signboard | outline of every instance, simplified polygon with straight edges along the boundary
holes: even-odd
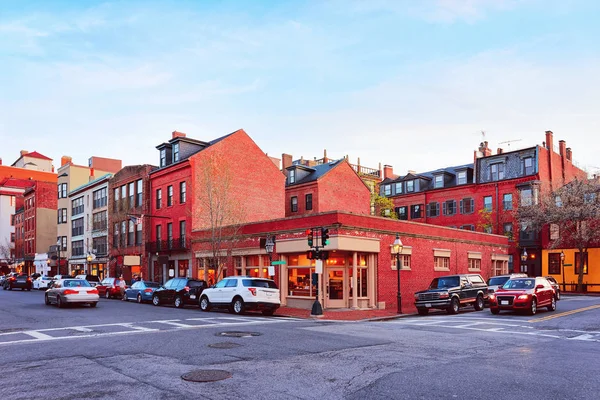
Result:
[[[169,277],[173,278],[175,275],[175,270],[173,269],[169,269]]]
[[[287,263],[284,261],[274,261],[270,264],[273,265],[283,265]]]
[[[323,261],[321,260],[315,260],[315,272],[319,274],[322,273],[323,273]]]
[[[573,264],[568,264],[566,263],[562,265],[565,267],[568,266],[573,266]]]
[[[268,269],[268,275],[270,276],[274,276],[275,274],[275,267],[273,266],[269,266]]]
[[[140,256],[136,256],[126,255],[125,257],[124,255],[123,265],[128,266],[139,266],[140,264]]]

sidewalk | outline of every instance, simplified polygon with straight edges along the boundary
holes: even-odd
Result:
[[[357,321],[380,320],[400,318],[412,314],[399,314],[394,310],[387,309],[381,310],[377,309],[359,310],[344,309],[326,310],[323,311],[324,315],[318,318],[310,316],[311,310],[286,307],[281,307],[276,311],[275,316],[286,317],[321,320],[348,321]]]

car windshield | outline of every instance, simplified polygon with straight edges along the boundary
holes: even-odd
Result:
[[[509,277],[494,277],[490,278],[488,285],[491,286],[501,286],[505,284],[508,281]]]
[[[144,282],[145,286],[151,288],[157,288],[161,286],[156,282]]]
[[[446,277],[442,278],[434,278],[430,286],[430,289],[443,289],[448,288],[455,287],[459,286],[459,278],[457,277]]]
[[[504,284],[503,288],[506,289],[530,289],[534,288],[535,284],[535,280],[533,279],[511,279]]]
[[[277,287],[274,281],[269,280],[257,279],[243,279],[242,282],[244,287],[259,287],[266,288],[277,289]]]
[[[74,279],[70,280],[65,280],[63,283],[63,287],[90,287],[90,285],[88,281],[79,279]]]

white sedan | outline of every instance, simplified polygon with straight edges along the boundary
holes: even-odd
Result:
[[[99,299],[98,289],[92,287],[87,280],[75,279],[61,279],[54,282],[50,288],[45,292],[45,304],[48,305],[55,303],[60,309],[69,303],[75,303],[88,304],[92,307],[96,307]]]
[[[37,289],[38,290],[43,289],[47,289],[49,285],[53,280],[51,277],[47,276],[40,276],[34,280],[33,283],[33,289]]]

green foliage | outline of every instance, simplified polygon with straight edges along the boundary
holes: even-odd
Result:
[[[376,193],[371,193],[371,202],[374,206],[375,211],[375,215],[387,218],[394,219],[399,219],[394,209],[394,204],[392,200],[386,197],[380,195]]]
[[[478,217],[477,230],[490,233],[493,233],[493,227],[494,225],[492,213],[491,211],[484,208],[478,211]]]

